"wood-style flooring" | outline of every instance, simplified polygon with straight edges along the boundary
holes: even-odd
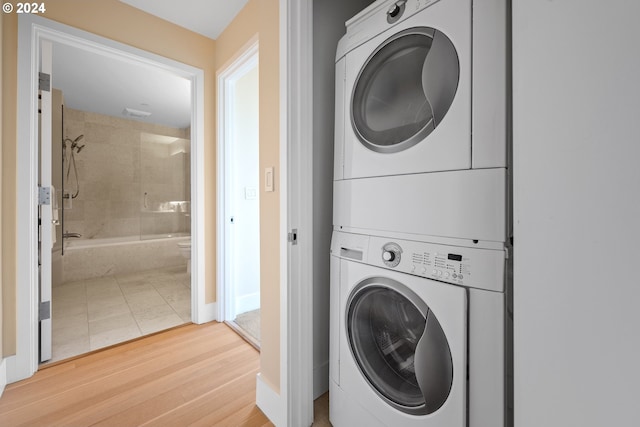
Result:
[[[256,375],[259,371],[259,353],[223,323],[214,322],[203,325],[188,325],[56,364],[41,370],[29,379],[7,386],[0,401],[0,426],[48,426],[112,426],[116,427],[137,426],[273,426],[257,407],[255,401]]]

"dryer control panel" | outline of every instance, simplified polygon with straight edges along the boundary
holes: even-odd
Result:
[[[397,239],[386,237],[361,235],[341,232],[334,232],[332,244],[332,255],[346,259],[435,280],[462,286],[501,292],[504,292],[505,250],[482,249],[425,242]]]

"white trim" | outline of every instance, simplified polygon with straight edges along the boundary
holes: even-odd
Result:
[[[206,323],[216,318],[208,315],[212,304],[206,304],[205,289],[205,230],[206,226],[205,217],[205,205],[204,201],[206,196],[204,188],[205,179],[204,130],[205,125],[204,98],[204,71],[200,69],[194,69],[194,73],[191,78],[192,109],[191,122],[191,154],[190,158],[191,170],[191,260],[191,291],[192,321],[198,324]]]
[[[35,36],[36,29],[31,27],[31,22],[26,15],[20,15],[18,22],[18,74],[17,91],[18,95],[17,118],[17,211],[21,213],[17,216],[16,233],[20,237],[16,244],[17,265],[16,270],[16,306],[17,310],[16,321],[16,355],[7,360],[7,378],[9,383],[30,377],[38,368],[37,298],[38,294],[37,261],[37,232],[33,225],[37,223],[37,208],[36,204],[38,155],[37,120],[34,113],[37,89],[35,79],[29,77],[38,72],[37,55],[39,51],[39,38]]]
[[[229,125],[231,106],[229,100],[230,85],[242,75],[259,64],[259,40],[256,38],[248,43],[237,57],[229,64],[216,73],[217,77],[217,168],[217,218],[216,222],[217,232],[217,262],[217,280],[216,293],[219,304],[217,321],[233,320],[235,316],[232,293],[227,289],[233,281],[230,265],[229,247],[233,230],[227,220],[230,203],[231,183],[227,166],[230,162],[230,151],[225,147],[229,141],[233,141],[233,127]]]
[[[236,315],[244,313],[255,310],[260,308],[260,292],[254,292],[254,293],[242,295],[237,295],[235,299],[234,310]]]
[[[7,384],[7,372],[6,359],[2,359],[2,361],[0,361],[0,398],[1,398],[5,388]]]
[[[203,308],[199,313],[199,322],[200,324],[218,320],[218,306],[216,302],[208,304],[204,304]]]
[[[290,392],[288,385],[289,370],[288,357],[288,324],[289,320],[288,293],[288,241],[283,237],[287,235],[288,221],[288,159],[287,155],[288,151],[289,135],[287,127],[288,119],[288,104],[287,95],[289,90],[288,73],[288,43],[289,5],[292,0],[279,0],[279,51],[280,55],[279,62],[279,82],[280,86],[279,93],[279,104],[280,156],[279,160],[280,170],[279,177],[280,199],[280,230],[281,236],[279,248],[280,252],[280,321],[279,325],[280,335],[280,346],[279,350],[280,368],[279,400],[275,403],[262,398],[263,394],[256,394],[256,403],[270,418],[277,427],[290,425],[288,410],[288,396]],[[278,416],[269,416],[275,411]],[[274,407],[268,407],[269,403]]]
[[[280,358],[281,368],[280,387],[286,418],[286,426],[312,425],[313,416],[313,232],[312,143],[313,139],[312,88],[312,54],[313,8],[311,0],[281,0],[280,44],[281,88],[281,138],[280,183],[282,191],[281,198],[281,312],[280,327],[281,351]],[[298,244],[294,246],[287,243],[286,234],[293,228],[298,229]]]
[[[281,396],[274,392],[272,388],[264,382],[260,373],[256,377],[256,399],[257,405],[275,426],[282,426],[286,425],[285,414],[285,410],[281,407],[283,403]]]
[[[18,24],[18,74],[17,183],[17,209],[20,214],[17,221],[17,234],[22,237],[17,241],[17,356],[7,359],[7,376],[9,383],[30,377],[37,369],[38,344],[37,299],[38,292],[37,265],[37,208],[36,204],[38,155],[37,112],[35,103],[37,99],[37,80],[40,40],[49,40],[144,66],[160,68],[190,80],[192,85],[191,157],[192,167],[192,258],[192,313],[194,323],[203,323],[209,316],[205,307],[204,282],[204,147],[204,71],[194,67],[37,16],[20,14]]]
[[[52,136],[52,116],[53,110],[52,97],[53,85],[56,81],[50,79],[51,90],[39,90],[40,98],[39,153],[40,158],[39,167],[40,187],[52,187]],[[53,215],[53,201],[48,205],[43,205],[40,209],[40,247],[48,249],[40,252],[40,265],[39,304],[49,303],[49,310],[51,313],[52,307],[52,252],[49,248],[53,249],[52,231],[55,236],[55,228],[52,223]],[[53,340],[52,321],[51,316],[48,318],[39,320],[39,361],[44,362],[51,359],[52,355]],[[49,40],[41,40],[39,71],[52,76],[53,45]],[[50,195],[55,196],[55,192]]]

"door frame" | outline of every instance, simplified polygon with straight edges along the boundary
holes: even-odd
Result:
[[[191,81],[191,141],[191,178],[192,182],[191,205],[192,246],[191,269],[192,296],[191,301],[193,323],[202,323],[212,319],[205,304],[204,273],[204,71],[198,68],[41,17],[33,15],[20,15],[18,23],[18,93],[17,150],[17,209],[20,213],[17,219],[17,272],[16,282],[23,285],[17,287],[16,355],[7,359],[7,381],[13,382],[29,377],[38,370],[38,233],[37,225],[38,207],[36,203],[39,159],[37,103],[37,87],[40,49],[43,39],[65,44],[117,59],[160,68]]]
[[[280,0],[280,131],[281,135],[280,152],[280,228],[283,235],[280,247],[280,274],[281,278],[280,299],[280,380],[281,420],[272,419],[276,425],[291,426],[311,425],[313,416],[313,204],[313,0]],[[287,241],[287,233],[297,229],[297,244],[293,245]],[[260,404],[260,388],[258,388],[258,404]]]
[[[216,73],[217,89],[217,200],[217,258],[217,277],[216,292],[218,303],[218,321],[232,320],[230,313],[235,313],[232,288],[233,280],[233,270],[230,265],[232,258],[230,251],[234,234],[230,222],[230,209],[232,204],[230,198],[233,183],[229,176],[229,166],[232,162],[232,152],[229,146],[233,140],[232,114],[228,113],[232,110],[230,95],[230,88],[239,73],[245,72],[252,67],[259,66],[259,39],[255,36],[242,48],[240,52],[231,62]]]
[[[44,204],[39,206],[40,228],[39,232],[40,248],[40,267],[38,272],[39,284],[39,290],[38,303],[40,307],[49,305],[48,318],[39,320],[39,362],[44,362],[52,358],[53,335],[51,306],[52,302],[52,253],[53,247],[52,230],[55,234],[56,227],[53,223],[53,213],[56,195],[50,194],[51,199],[48,205]],[[47,88],[38,88],[40,96],[39,135],[40,156],[48,161],[40,161],[38,174],[40,185],[44,187],[52,187],[53,177],[52,161],[53,155],[53,142],[44,145],[43,141],[53,141],[53,108],[52,101],[53,87]],[[39,70],[43,73],[51,75],[53,66],[53,44],[48,40],[41,40]]]

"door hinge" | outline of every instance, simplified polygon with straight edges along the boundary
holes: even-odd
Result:
[[[44,301],[46,302],[41,302],[39,308],[39,321],[46,320],[51,318],[51,302],[49,301]]]
[[[292,231],[288,233],[288,242],[292,244],[293,245],[297,245],[297,229],[292,229]]]
[[[51,203],[51,188],[49,187],[38,187],[39,189],[38,200],[38,204],[41,205],[50,205]]]
[[[39,72],[39,90],[49,92],[50,90],[50,85],[51,77],[50,75],[45,73]]]

